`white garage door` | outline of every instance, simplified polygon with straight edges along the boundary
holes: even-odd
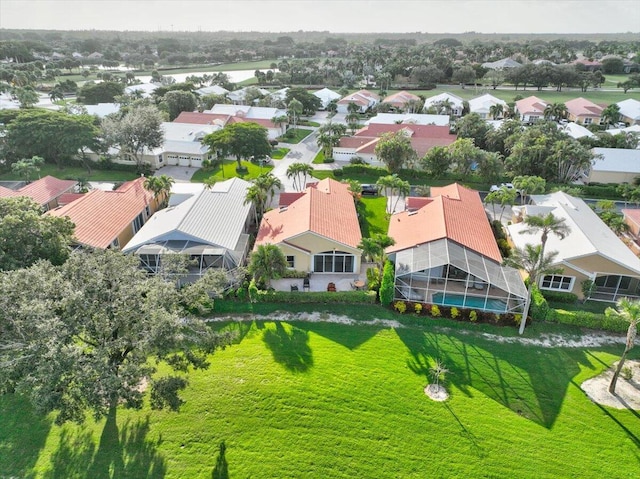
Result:
[[[167,155],[167,165],[171,166],[175,166],[178,165],[178,156],[176,155]]]
[[[190,157],[186,156],[179,156],[178,165],[181,166],[186,166],[186,167],[190,166]]]

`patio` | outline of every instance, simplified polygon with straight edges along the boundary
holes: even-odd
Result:
[[[351,291],[357,288],[351,285],[357,281],[361,281],[366,289],[366,270],[376,265],[370,263],[361,263],[360,273],[309,273],[309,287],[308,291],[315,292],[326,292],[328,287],[329,283],[334,283],[337,291]],[[291,286],[296,286],[299,291],[305,291],[303,278],[285,278],[271,281],[271,285],[275,290],[282,291],[291,291]]]

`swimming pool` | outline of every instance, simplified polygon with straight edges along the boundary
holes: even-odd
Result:
[[[484,297],[467,296],[465,300],[465,295],[460,294],[446,293],[434,293],[431,301],[435,304],[450,306],[455,306],[467,308],[471,308],[498,312],[502,313],[507,311],[507,303],[503,300],[490,298],[485,301]]]

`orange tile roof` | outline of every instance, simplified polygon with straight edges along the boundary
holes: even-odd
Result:
[[[627,219],[631,221],[637,225],[640,225],[640,209],[622,209],[622,213],[625,219]]]
[[[62,217],[68,217],[75,225],[74,238],[78,243],[98,248],[106,249],[134,220],[151,202],[154,194],[143,188],[144,177],[123,184],[118,190],[113,191],[93,190],[73,202],[50,211],[46,214]]]
[[[455,183],[444,187],[435,187],[431,189],[432,201],[414,212],[403,212],[392,215],[389,226],[389,236],[395,239],[396,244],[387,249],[388,254],[433,241],[446,238],[477,252],[501,264],[502,258],[494,237],[478,192]]]
[[[284,243],[291,238],[307,232],[311,232],[342,244],[356,248],[362,238],[353,198],[346,185],[329,178],[327,178],[306,189],[305,194],[284,208],[267,212],[264,216],[259,229],[255,245]]]
[[[569,113],[577,117],[582,116],[601,117],[603,110],[603,108],[596,104],[584,98],[580,97],[565,102],[565,106],[566,106]]]
[[[420,99],[419,97],[411,93],[404,91],[399,92],[395,93],[384,98],[383,103],[389,103],[395,106],[400,106],[400,107],[405,105],[411,101],[419,101]]]
[[[516,107],[519,113],[524,115],[527,114],[543,114],[547,104],[546,102],[535,96],[532,96],[516,101]]]
[[[226,124],[230,118],[230,115],[222,114],[216,114],[196,112],[181,112],[178,117],[175,118],[173,122],[176,123],[197,124],[204,125],[212,125],[215,120],[219,120],[224,124]]]
[[[41,205],[45,205],[75,187],[78,181],[72,180],[64,180],[56,178],[52,176],[45,176],[28,184],[17,190],[11,190],[0,186],[0,197],[23,196],[29,197]]]

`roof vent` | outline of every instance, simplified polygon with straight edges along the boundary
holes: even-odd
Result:
[[[288,207],[289,206],[282,206],[279,208],[279,212],[283,212],[287,211]]]

